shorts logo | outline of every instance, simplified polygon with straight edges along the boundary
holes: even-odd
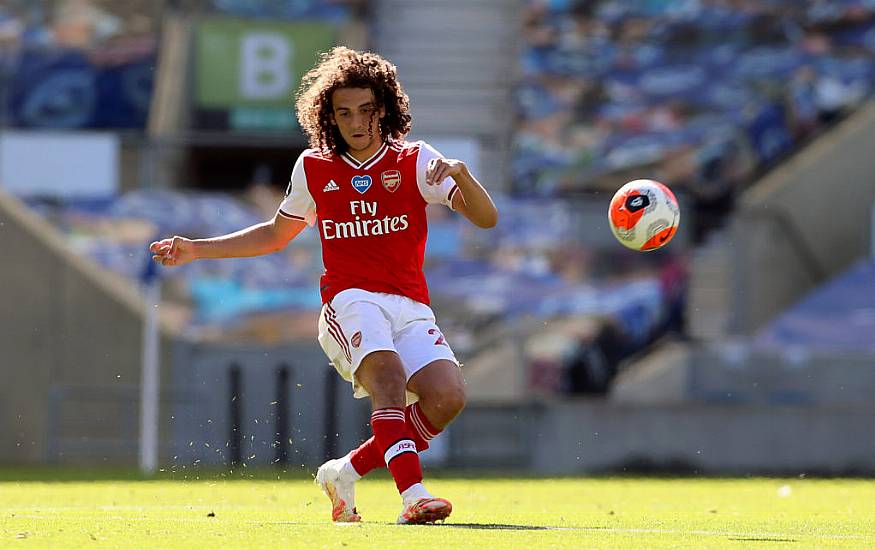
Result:
[[[381,177],[382,183],[385,189],[390,192],[394,193],[400,186],[401,182],[401,175],[399,170],[389,170],[381,173]]]
[[[354,176],[351,180],[352,185],[359,193],[363,194],[371,187],[372,183],[372,178],[368,175],[363,176]]]
[[[350,341],[352,345],[354,348],[358,348],[360,346],[362,338],[362,334],[361,331],[357,331],[351,338]]]
[[[444,337],[437,329],[432,328],[427,331],[429,335],[433,336],[437,335],[437,338],[433,345],[443,345],[449,347]]]

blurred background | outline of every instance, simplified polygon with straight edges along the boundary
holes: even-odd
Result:
[[[196,238],[228,233],[274,216],[298,154],[307,147],[293,112],[293,91],[318,54],[337,44],[376,51],[393,61],[412,102],[413,139],[426,139],[445,155],[464,159],[496,198],[502,216],[495,230],[476,230],[444,208],[431,211],[426,271],[438,320],[466,370],[468,409],[423,458],[431,464],[450,467],[512,467],[543,474],[650,471],[728,474],[875,474],[875,337],[875,103],[875,2],[868,0],[165,0],[5,0],[0,15],[0,463],[138,465],[147,471],[239,465],[311,468],[368,437],[369,403],[355,400],[328,364],[316,342],[320,245],[316,231],[306,231],[282,252],[259,258],[200,262],[177,269],[153,269],[146,251],[149,241],[175,234]],[[671,186],[681,202],[681,231],[666,249],[643,255],[614,242],[605,216],[610,197],[626,180],[652,178]]]

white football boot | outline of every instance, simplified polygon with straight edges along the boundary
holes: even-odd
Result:
[[[447,500],[442,498],[432,497],[426,497],[405,504],[397,521],[398,524],[422,524],[433,523],[444,520],[449,516],[452,511],[452,504]]]
[[[397,520],[397,524],[425,524],[445,520],[452,511],[452,504],[446,499],[434,497],[420,484],[415,484],[402,493],[403,503],[402,511]]]
[[[326,462],[318,469],[315,482],[320,485],[323,491],[330,499],[332,506],[332,521],[337,522],[360,522],[361,518],[355,508],[355,482],[360,477],[355,474],[347,456],[339,459],[333,459]]]

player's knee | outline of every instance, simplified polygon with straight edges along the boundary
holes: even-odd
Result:
[[[442,416],[452,419],[464,409],[466,401],[466,397],[464,385],[460,384],[451,384],[438,389],[430,396],[431,406],[439,411]]]
[[[450,391],[448,391],[444,397],[445,406],[449,412],[453,413],[454,416],[459,414],[464,409],[466,402],[466,395],[464,386],[462,384],[453,387]]]

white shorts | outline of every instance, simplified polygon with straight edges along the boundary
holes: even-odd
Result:
[[[403,296],[390,294],[370,292],[358,289],[348,289],[339,293],[328,303],[323,305],[318,324],[318,338],[320,345],[334,367],[343,378],[353,384],[354,396],[360,398],[368,396],[368,392],[359,384],[354,375],[363,358],[374,351],[394,351],[401,357],[407,381],[418,371],[434,361],[444,359],[459,365],[453,352],[436,324],[433,311],[426,305]],[[415,402],[419,397],[408,391],[407,396],[408,403]]]

